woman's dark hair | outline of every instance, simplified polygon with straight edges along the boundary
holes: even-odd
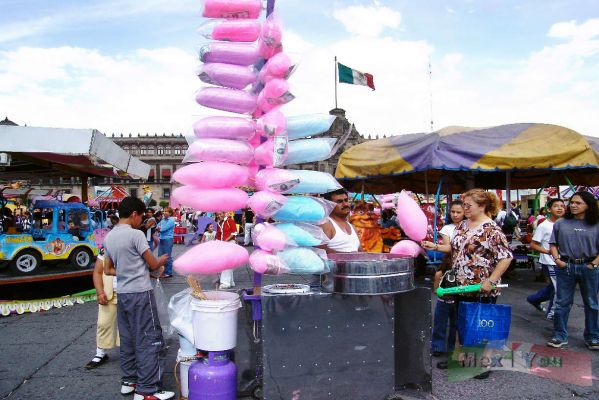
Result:
[[[570,202],[574,196],[579,196],[588,207],[585,213],[585,222],[590,225],[595,225],[599,220],[599,209],[596,198],[589,192],[585,191],[579,191],[570,197]],[[574,217],[569,206],[563,218],[569,219],[573,219]]]
[[[447,206],[446,218],[445,219],[445,224],[452,224],[453,222],[451,218],[451,209],[454,205],[458,205],[462,207],[463,209],[463,204],[462,200],[458,199],[454,200]]]

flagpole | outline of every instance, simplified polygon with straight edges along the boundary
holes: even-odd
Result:
[[[338,79],[337,72],[338,74],[337,62],[337,58],[335,55],[334,59],[335,77],[335,108],[339,108],[337,106],[337,89]]]

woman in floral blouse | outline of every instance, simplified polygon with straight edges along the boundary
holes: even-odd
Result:
[[[500,227],[492,220],[491,216],[497,214],[499,201],[495,194],[481,189],[473,189],[463,194],[463,206],[466,219],[456,227],[455,233],[450,245],[438,245],[428,242],[422,242],[423,247],[447,252],[451,250],[452,258],[452,270],[455,274],[458,286],[482,283],[480,293],[459,295],[457,300],[471,301],[475,298],[483,297],[481,302],[493,302],[498,293],[492,286],[499,283],[501,277],[511,263],[512,255],[506,238]]]
[[[513,257],[506,238],[500,227],[490,217],[497,214],[499,201],[495,194],[481,189],[473,189],[463,194],[463,203],[465,218],[457,227],[450,245],[439,245],[428,242],[422,242],[424,248],[447,252],[451,251],[452,257],[452,269],[458,286],[482,283],[480,293],[470,293],[454,296],[457,308],[460,301],[488,303],[495,303],[498,291],[493,289],[493,285],[498,284],[502,276],[509,266]],[[476,377],[480,379],[488,378],[488,371]]]

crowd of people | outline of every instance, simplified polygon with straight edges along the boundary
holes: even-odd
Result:
[[[440,232],[441,243],[425,241],[420,244],[426,249],[448,253],[435,273],[434,288],[458,285],[481,284],[480,293],[438,297],[435,307],[431,346],[432,355],[439,357],[450,353],[461,340],[457,331],[458,305],[463,302],[495,303],[500,293],[496,286],[510,265],[513,256],[509,243],[521,216],[514,210],[498,212],[499,201],[496,195],[481,189],[474,189],[462,194],[461,199],[449,204],[448,219]],[[553,321],[553,334],[546,346],[561,348],[568,344],[568,318],[573,302],[576,285],[579,286],[584,306],[585,320],[584,340],[589,350],[599,350],[599,309],[597,293],[599,289],[599,210],[597,201],[591,193],[581,190],[571,197],[568,204],[562,199],[549,199],[545,208],[527,220],[527,229],[531,230],[530,248],[540,254],[539,262],[549,281],[548,285],[527,298],[529,303],[544,313],[546,318]],[[437,367],[441,369],[447,368],[447,360],[437,362]],[[490,375],[488,371],[476,377],[482,380]],[[544,310],[541,305],[545,300],[548,304]]]
[[[114,227],[105,239],[104,252],[98,259],[94,275],[99,304],[96,353],[87,368],[96,368],[108,359],[106,350],[120,345],[122,377],[121,394],[135,393],[135,399],[167,399],[174,395],[161,390],[164,345],[159,322],[151,315],[157,315],[155,300],[152,294],[152,278],[168,278],[172,276],[173,230],[180,220],[174,217],[187,212],[168,208],[158,211],[147,209],[138,199],[130,197],[122,201]],[[458,310],[461,303],[495,304],[501,292],[497,287],[514,257],[508,243],[514,231],[520,216],[516,211],[499,212],[499,199],[494,193],[481,189],[471,189],[448,205],[447,221],[440,231],[440,242],[421,241],[422,248],[443,252],[446,256],[435,273],[434,288],[480,284],[480,292],[439,297],[436,304],[431,344],[433,356],[447,356],[461,341],[457,329]],[[538,310],[546,300],[545,318],[554,320],[554,332],[547,346],[560,348],[568,344],[567,324],[576,286],[579,285],[584,304],[585,320],[584,340],[590,350],[599,350],[599,329],[597,295],[599,288],[599,209],[593,196],[587,192],[576,192],[567,205],[562,199],[549,199],[545,208],[547,215],[536,215],[530,222],[534,226],[530,247],[540,254],[539,262],[550,283],[526,299]],[[347,192],[340,190],[324,196],[336,204],[328,219],[321,227],[330,241],[325,247],[327,253],[361,251],[360,243],[354,227],[348,221],[351,208]],[[244,245],[251,245],[251,230],[256,222],[254,213],[244,209],[237,219],[233,213],[216,213],[212,216],[202,214],[211,221],[200,227],[200,242],[215,240],[237,241],[240,225],[244,228]],[[229,289],[235,286],[232,270],[220,273],[219,289]],[[447,359],[437,362],[437,368],[447,368]],[[490,375],[488,371],[476,377],[482,380]],[[119,277],[118,282],[112,277],[117,272]],[[158,248],[158,258],[152,253]],[[134,340],[142,336],[148,340]]]

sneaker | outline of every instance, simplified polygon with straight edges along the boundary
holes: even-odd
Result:
[[[553,321],[554,317],[554,315],[552,314],[548,315],[544,318],[549,321]]]
[[[586,345],[589,350],[598,351],[599,349],[599,341],[592,340],[588,342],[586,342]]]
[[[139,394],[140,393],[135,393],[133,400],[165,400],[174,398],[175,394],[174,392],[166,391],[158,391],[153,394],[149,395]]]
[[[93,369],[98,367],[103,364],[109,359],[108,355],[105,355],[101,357],[97,356],[94,356],[92,360],[85,365],[86,370],[87,369]]]
[[[568,345],[568,341],[562,341],[558,339],[554,338],[553,338],[545,344],[547,345],[547,346],[555,348],[561,348],[567,345]]]
[[[532,302],[528,300],[526,301],[536,309],[541,312],[545,312],[541,306],[540,303],[534,302]]]
[[[226,284],[220,284],[219,289],[220,290],[226,290],[231,288],[233,286]]]
[[[136,387],[136,383],[132,382],[123,381],[121,387],[121,391],[120,391],[122,395],[129,395],[134,393]]]

